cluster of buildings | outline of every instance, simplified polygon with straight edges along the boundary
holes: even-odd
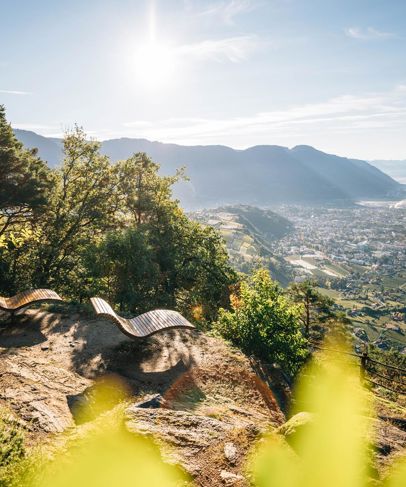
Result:
[[[331,264],[342,277],[354,274],[358,275],[368,272],[369,278],[386,276],[397,277],[406,271],[406,209],[362,206],[351,208],[310,208],[293,206],[279,208],[279,212],[291,220],[295,226],[295,232],[288,235],[274,244],[273,251],[291,260],[303,260],[312,264],[316,263],[316,268],[323,268],[323,264]]]
[[[295,280],[299,281],[308,278],[317,279],[323,287],[337,291],[350,317],[362,324],[382,330],[375,339],[380,348],[390,348],[384,336],[399,336],[399,350],[403,341],[406,346],[405,334],[406,330],[406,209],[387,205],[359,206],[349,208],[315,208],[292,206],[278,208],[278,212],[292,221],[296,230],[282,239],[272,244],[272,252],[284,258],[290,267]],[[356,335],[365,339],[369,336],[364,328],[356,328]]]

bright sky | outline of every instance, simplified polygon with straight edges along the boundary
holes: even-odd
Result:
[[[0,38],[0,102],[6,105],[8,117],[14,126],[46,135],[58,136],[75,123],[82,125],[90,135],[103,139],[126,136],[186,144],[223,144],[238,148],[261,144],[295,145],[308,144],[332,153],[368,159],[406,159],[406,0],[80,0],[0,0],[1,23]]]

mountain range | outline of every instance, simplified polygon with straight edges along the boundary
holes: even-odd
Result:
[[[402,194],[402,185],[380,170],[365,161],[340,157],[322,152],[310,146],[302,145],[290,149],[285,147],[270,145],[255,146],[244,150],[236,150],[222,145],[200,146],[187,146],[149,141],[145,139],[122,138],[102,141],[101,152],[108,155],[113,162],[127,158],[137,152],[145,152],[155,161],[160,164],[162,174],[173,174],[178,167],[185,166],[190,181],[178,183],[175,193],[185,207],[189,209],[228,204],[246,204],[260,206],[288,203],[315,204],[346,202],[362,199],[376,199]],[[25,146],[38,148],[40,157],[47,161],[50,166],[56,167],[63,159],[62,139],[44,137],[29,131],[15,129],[16,136]]]

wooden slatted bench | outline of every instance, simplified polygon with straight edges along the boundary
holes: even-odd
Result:
[[[158,332],[169,329],[177,328],[194,329],[195,327],[189,321],[176,311],[170,310],[153,310],[131,319],[126,319],[118,315],[106,301],[97,297],[92,297],[90,301],[98,317],[108,319],[118,326],[121,331],[132,339],[142,338],[150,336]]]
[[[47,302],[64,301],[56,292],[48,289],[36,289],[34,290],[30,290],[19,293],[14,296],[10,297],[4,297],[0,296],[0,310],[13,314],[22,309],[27,308],[35,304]]]

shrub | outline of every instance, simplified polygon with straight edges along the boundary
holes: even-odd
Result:
[[[232,296],[230,311],[220,310],[219,318],[214,327],[220,334],[247,353],[255,355],[264,360],[280,364],[291,376],[295,375],[307,357],[306,341],[301,332],[299,307],[289,303],[278,284],[272,280],[268,271],[264,270],[256,271],[248,282],[242,282],[239,293]]]

